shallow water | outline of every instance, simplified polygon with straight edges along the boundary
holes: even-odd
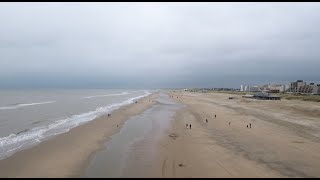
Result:
[[[122,106],[131,103],[136,99],[147,95],[153,91],[143,90],[84,90],[74,90],[32,90],[20,91],[16,90],[8,91],[0,91],[0,159],[6,158],[18,151],[35,145],[49,137],[66,132],[77,126],[90,121],[98,117]]]
[[[174,102],[164,93],[160,93],[158,100],[157,98],[158,103],[154,105],[150,108],[145,111],[140,115],[134,116],[129,119],[124,125],[120,132],[112,136],[111,140],[105,143],[105,149],[104,149],[96,153],[90,163],[85,173],[84,177],[121,177],[123,171],[126,166],[127,160],[131,145],[138,141],[142,140],[146,137],[152,135],[150,134],[160,136],[169,126],[173,116],[176,110],[182,107],[181,105]],[[151,147],[148,151],[148,155],[146,154],[145,158],[151,158],[152,154],[155,150]]]

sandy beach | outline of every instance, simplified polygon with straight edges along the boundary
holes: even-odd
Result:
[[[82,173],[90,160],[91,155],[98,150],[103,147],[103,143],[108,140],[109,137],[118,132],[125,121],[131,116],[139,114],[155,103],[154,99],[158,96],[158,93],[154,93],[138,101],[137,105],[134,103],[123,107],[117,110],[113,111],[111,117],[104,116],[92,121],[88,123],[72,129],[68,132],[54,137],[35,146],[29,149],[23,150],[16,153],[8,158],[0,161],[0,177],[75,177]]]
[[[259,178],[268,177],[320,177],[320,157],[319,153],[320,145],[320,107],[320,103],[292,100],[268,101],[249,99],[243,99],[240,95],[231,95],[221,93],[195,93],[180,91],[170,91],[152,94],[135,104],[129,105],[113,112],[111,117],[103,117],[91,122],[73,129],[67,133],[59,135],[32,148],[19,152],[4,160],[0,161],[0,177],[187,177],[255,177]],[[147,132],[139,133],[139,128],[145,128]],[[130,136],[136,136],[135,140],[130,140]],[[191,129],[185,125],[192,124]],[[232,96],[236,99],[228,99]]]
[[[177,112],[175,120],[169,133],[176,133],[178,137],[175,140],[169,137],[163,138],[159,146],[158,167],[155,176],[160,177],[320,177],[319,169],[320,165],[320,156],[318,152],[320,147],[319,129],[320,127],[320,104],[315,102],[293,101],[288,100],[274,101],[268,101],[248,99],[244,99],[239,95],[231,95],[219,93],[192,93],[179,91],[172,93],[173,98],[177,101],[187,105],[187,107]],[[192,129],[186,129],[185,123],[192,123]],[[229,96],[236,97],[236,99],[228,99]],[[253,128],[246,128],[251,123]],[[208,118],[208,124],[204,121]],[[183,165],[178,167],[178,163]],[[217,115],[216,119],[213,115]]]
[[[278,101],[259,101],[251,99],[242,99],[241,96],[218,93],[205,94],[184,92],[169,93],[173,100],[185,106],[177,111],[171,124],[160,139],[154,139],[154,133],[132,146],[132,151],[127,161],[127,166],[122,177],[175,177],[179,178],[200,177],[228,177],[232,178],[239,177],[257,178],[274,177],[319,177],[320,157],[318,153],[320,146],[317,128],[319,128],[319,104],[311,102],[291,101],[284,100]],[[150,150],[155,144],[156,148],[155,156],[149,159]],[[186,128],[187,123],[192,124],[192,128]],[[229,101],[230,96],[237,97]],[[208,118],[208,123],[204,120]]]

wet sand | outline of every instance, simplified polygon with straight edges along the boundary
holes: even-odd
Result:
[[[95,154],[86,171],[86,174],[82,177],[92,177],[96,178],[105,177],[149,177],[150,171],[145,167],[147,166],[151,167],[155,156],[156,150],[159,139],[166,135],[166,130],[170,127],[173,116],[176,110],[180,109],[183,106],[174,102],[164,93],[160,93],[159,97],[154,101],[158,102],[140,114],[129,118],[124,125],[120,132],[112,136],[110,141],[106,142],[104,149]]]
[[[23,150],[18,152],[6,159],[0,161],[0,177],[77,177],[84,172],[93,154],[100,149],[104,147],[104,143],[114,134],[120,131],[121,127],[130,116],[138,115],[150,107],[155,103],[154,99],[158,97],[158,93],[155,93],[138,101],[138,103],[125,106],[113,112],[111,117],[104,116],[92,121],[88,123],[72,129],[66,133],[58,135],[29,149]]]

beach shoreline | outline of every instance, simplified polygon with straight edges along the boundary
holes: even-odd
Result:
[[[94,153],[103,147],[108,138],[120,131],[121,127],[130,116],[137,115],[141,113],[156,103],[154,100],[158,95],[158,93],[154,93],[138,100],[138,102],[123,106],[118,109],[113,111],[111,118],[106,115],[99,117],[92,121],[74,128],[67,132],[50,138],[33,147],[19,151],[7,158],[0,160],[0,177],[77,177],[82,174],[91,158]]]
[[[119,131],[122,125],[130,119],[134,119],[131,125],[124,126],[124,136],[129,135],[138,119],[142,120],[137,126],[141,128],[147,127],[152,129],[139,140],[131,144],[129,150],[125,155],[124,169],[119,177],[148,177],[161,178],[225,177],[229,178],[238,177],[250,178],[281,177],[319,177],[320,157],[317,152],[320,147],[319,122],[320,105],[314,102],[282,101],[261,101],[241,98],[241,96],[235,96],[235,99],[229,99],[229,94],[215,93],[194,93],[179,91],[167,91],[164,95],[158,92],[139,100],[137,104],[131,104],[114,111],[111,117],[102,117],[73,129],[69,132],[61,135],[23,152],[19,152],[12,157],[0,162],[0,177],[83,177],[95,154],[107,145],[113,135],[120,135]],[[159,131],[161,125],[166,123],[170,123]],[[173,116],[167,116],[167,112],[172,112]],[[94,176],[104,176],[106,172],[103,173]],[[149,120],[148,125],[143,123]],[[116,143],[122,143],[121,139]],[[111,165],[109,160],[106,164]]]

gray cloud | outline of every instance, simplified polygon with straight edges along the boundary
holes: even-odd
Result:
[[[312,81],[318,81],[320,63],[319,59],[320,32],[320,5],[316,3],[1,3],[0,8],[0,87],[112,87],[194,87],[198,86],[213,87],[237,87],[243,83],[281,82],[302,79]]]

